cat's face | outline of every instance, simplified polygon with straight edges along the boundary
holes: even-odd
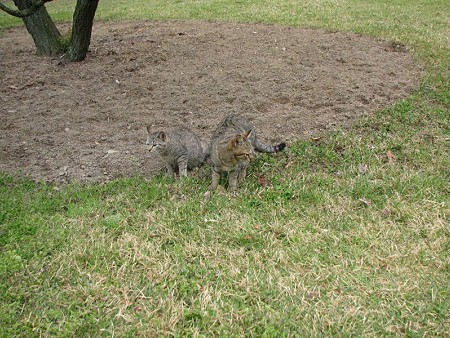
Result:
[[[149,133],[147,139],[146,144],[150,152],[155,151],[161,151],[165,149],[166,145],[167,137],[165,133],[161,131],[159,132]],[[149,128],[146,129],[149,131]]]
[[[235,136],[235,137],[228,141],[227,147],[229,151],[231,151],[235,159],[239,162],[248,162],[255,157],[254,150],[249,138],[251,134],[251,130],[244,133]]]

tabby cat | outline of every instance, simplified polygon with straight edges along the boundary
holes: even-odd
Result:
[[[238,115],[229,115],[221,121],[213,134],[211,142],[211,151],[212,183],[210,188],[214,190],[218,187],[220,179],[222,173],[228,173],[228,189],[234,191],[239,183],[246,177],[246,170],[251,160],[255,155],[254,151],[269,153],[274,153],[283,150],[286,146],[285,142],[274,146],[263,144],[259,142],[256,134],[255,128],[250,121],[245,118]]]
[[[202,165],[206,160],[209,155],[209,152],[207,143],[201,140],[194,132],[187,128],[182,128],[166,131],[152,132],[150,126],[147,126],[148,137],[146,142],[150,152],[155,151],[163,158],[166,164],[167,173],[172,176],[174,172],[178,172],[180,177],[187,176],[187,171]]]

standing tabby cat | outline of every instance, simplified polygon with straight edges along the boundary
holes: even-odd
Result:
[[[149,147],[149,151],[156,151],[165,161],[168,174],[173,175],[177,170],[180,176],[187,176],[187,171],[202,165],[205,161],[209,154],[208,148],[207,144],[200,139],[194,132],[186,128],[181,128],[165,132],[164,131],[152,132],[150,126],[147,126],[148,137],[146,143]]]
[[[246,176],[246,170],[250,161],[254,156],[254,150],[259,152],[272,153],[280,151],[284,149],[287,144],[283,143],[273,146],[260,143],[257,138],[255,128],[250,121],[245,118],[238,115],[229,115],[220,122],[213,135],[211,142],[211,152],[212,178],[211,189],[215,190],[218,186],[221,174],[227,172],[228,174],[229,190],[235,190],[237,186]]]

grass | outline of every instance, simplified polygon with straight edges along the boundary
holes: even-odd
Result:
[[[277,2],[257,1],[133,1],[101,1],[97,18],[108,20],[131,19],[200,19],[263,22],[359,32],[407,44],[428,69],[418,91],[408,98],[348,127],[325,135],[319,140],[299,141],[282,154],[259,157],[251,167],[250,175],[237,197],[217,194],[205,198],[208,183],[201,179],[208,169],[180,183],[164,177],[122,179],[103,185],[67,185],[58,187],[0,173],[0,336],[199,336],[415,336],[446,336],[450,322],[450,248],[449,235],[450,153],[449,6],[446,1],[313,1],[295,2],[287,0]],[[54,1],[47,6],[57,20],[69,20],[74,1]],[[0,13],[0,28],[15,25],[15,21]],[[257,181],[261,176],[272,183],[262,187]]]

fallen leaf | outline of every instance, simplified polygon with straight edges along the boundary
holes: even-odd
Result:
[[[293,161],[289,161],[285,166],[286,169],[292,166],[294,162]]]
[[[371,204],[372,203],[368,200],[364,198],[360,198],[359,201],[361,202],[366,206],[370,206]]]
[[[312,300],[316,299],[320,297],[320,294],[317,292],[310,292],[306,295],[307,299]]]
[[[386,209],[383,209],[382,213],[384,217],[390,217],[392,213],[389,209],[385,208]]]
[[[105,158],[112,154],[118,153],[119,151],[111,149],[110,150],[109,149],[104,157]]]
[[[271,183],[268,178],[263,175],[262,175],[258,177],[258,184],[262,187],[266,187],[270,185]]]
[[[386,154],[388,161],[390,164],[394,164],[396,161],[396,160],[395,156],[393,152],[389,150]]]

